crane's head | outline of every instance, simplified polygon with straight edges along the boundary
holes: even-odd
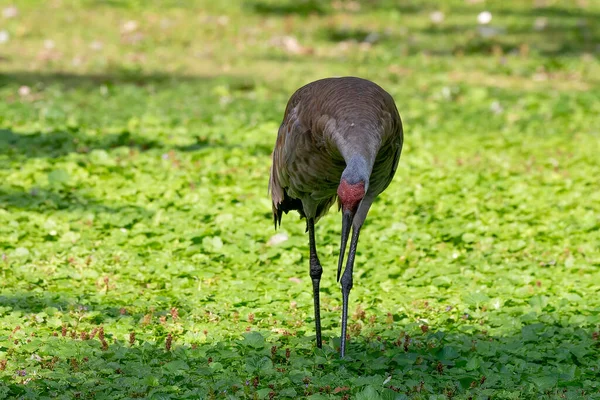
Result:
[[[339,185],[337,190],[337,194],[339,199],[340,207],[344,213],[350,213],[355,214],[357,210],[359,205],[363,198],[365,194],[365,181],[359,181],[354,183],[350,183],[342,177]]]
[[[342,232],[341,243],[338,267],[338,280],[339,280],[345,253],[346,246],[352,224],[357,211],[368,189],[370,170],[364,159],[356,157],[350,160],[343,173],[337,191],[340,207],[343,213],[342,222]]]
[[[353,156],[347,163],[346,167],[342,173],[340,183],[338,187],[337,192],[340,207],[345,214],[349,213],[354,215],[366,193],[369,183],[369,179],[372,167],[371,168],[363,156]]]

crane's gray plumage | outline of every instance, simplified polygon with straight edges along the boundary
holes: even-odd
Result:
[[[351,77],[322,79],[298,89],[291,97],[286,108],[283,122],[280,127],[274,152],[269,186],[272,197],[275,223],[280,223],[283,211],[299,210],[301,217],[313,217],[317,220],[324,215],[335,201],[337,188],[348,159],[355,155],[362,155],[366,161],[372,163],[373,170],[370,177],[368,194],[375,197],[387,187],[395,173],[402,148],[403,136],[401,120],[392,97],[379,86],[367,80]]]
[[[315,291],[315,307],[318,307],[318,286],[321,268],[314,248],[314,223],[327,213],[340,193],[347,193],[347,199],[338,198],[339,207],[347,210],[348,224],[344,225],[341,250],[344,254],[350,224],[354,232],[348,262],[349,276],[348,293],[352,285],[352,267],[358,234],[373,201],[390,183],[395,173],[401,153],[403,141],[402,123],[393,98],[375,83],[357,77],[343,77],[318,80],[300,88],[291,97],[287,105],[274,150],[269,185],[272,201],[275,227],[281,223],[282,214],[296,209],[306,220],[311,242],[311,274]],[[317,325],[317,343],[320,347],[320,321]],[[344,255],[340,254],[338,269],[338,280]],[[353,210],[349,201],[356,197],[355,206]],[[342,338],[342,356],[346,338]],[[317,320],[319,315],[315,309]]]

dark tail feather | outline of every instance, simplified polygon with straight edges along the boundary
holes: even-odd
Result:
[[[277,205],[273,204],[273,214],[275,229],[276,229],[281,225],[281,221],[283,213],[287,213],[294,210],[298,211],[302,219],[304,215],[301,199],[290,198],[284,190],[284,197],[282,202]]]
[[[274,225],[275,231],[281,224],[281,220],[283,212],[281,209],[277,208],[274,205],[273,210]]]

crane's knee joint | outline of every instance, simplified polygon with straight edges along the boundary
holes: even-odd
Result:
[[[310,271],[310,275],[312,279],[320,279],[322,275],[323,270],[322,269],[319,265],[318,268],[313,268],[311,265]]]
[[[349,292],[352,288],[353,286],[353,282],[352,277],[349,276],[345,274],[341,276],[340,282],[342,290],[342,291],[346,291]]]
[[[315,258],[311,257],[310,264],[310,275],[312,279],[320,279],[323,271],[323,269],[318,259],[319,258]]]

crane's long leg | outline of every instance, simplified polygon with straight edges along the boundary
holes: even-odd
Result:
[[[321,327],[320,312],[319,289],[321,276],[323,270],[317,255],[316,249],[314,227],[314,219],[310,218],[307,222],[309,234],[310,260],[310,274],[313,286],[314,306],[315,319],[316,337],[317,347],[321,349],[322,345]]]
[[[341,285],[343,306],[342,309],[342,319],[341,342],[340,354],[342,358],[345,356],[346,344],[347,321],[348,317],[348,304],[349,294],[353,284],[353,269],[356,250],[360,231],[360,227],[353,227],[352,235],[346,267],[340,281]]]

